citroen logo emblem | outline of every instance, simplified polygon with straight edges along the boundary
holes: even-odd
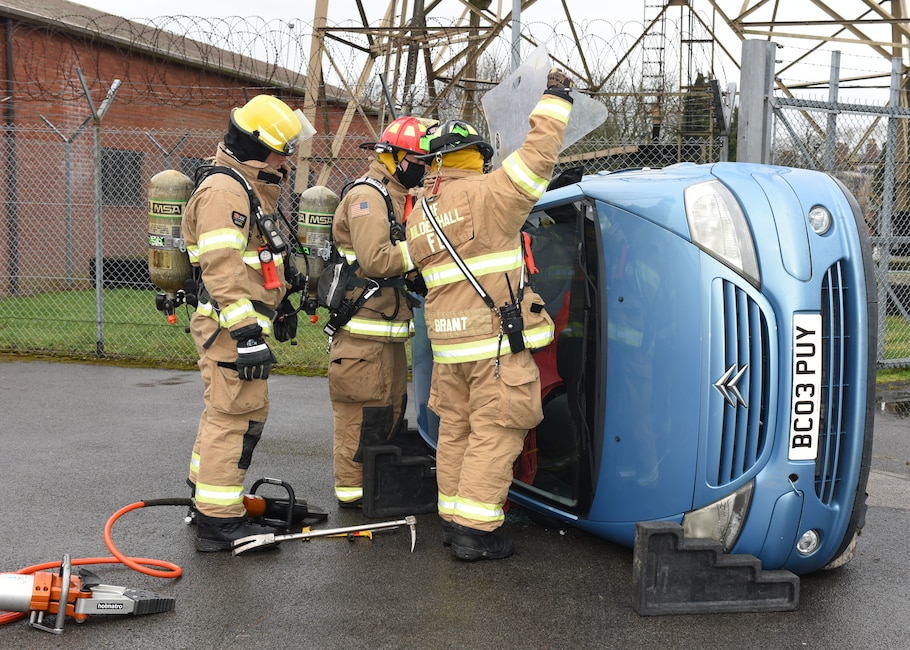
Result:
[[[720,393],[728,405],[735,408],[740,405],[744,408],[748,408],[748,404],[742,395],[739,389],[739,385],[748,368],[748,364],[737,370],[737,364],[733,364],[726,371],[713,385]]]

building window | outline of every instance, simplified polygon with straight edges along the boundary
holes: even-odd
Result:
[[[101,171],[102,201],[104,206],[131,207],[141,207],[145,205],[146,199],[142,181],[142,166],[143,156],[142,152],[105,148],[101,151]]]

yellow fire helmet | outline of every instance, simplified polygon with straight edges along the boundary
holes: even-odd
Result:
[[[271,95],[259,95],[249,100],[243,107],[231,109],[231,121],[238,129],[255,138],[270,150],[289,157],[294,153],[299,140],[311,137],[315,130],[300,110],[292,110],[285,102]]]

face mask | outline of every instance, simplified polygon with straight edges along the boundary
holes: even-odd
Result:
[[[406,170],[399,168],[396,174],[396,177],[403,186],[408,189],[416,187],[420,184],[423,179],[425,172],[425,167],[424,165],[408,162],[408,166]]]

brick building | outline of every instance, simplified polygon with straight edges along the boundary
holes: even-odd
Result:
[[[306,72],[285,69],[240,53],[223,50],[177,34],[61,0],[1,0],[0,5],[0,66],[4,80],[0,89],[0,219],[6,224],[0,231],[0,295],[19,295],[84,285],[94,275],[94,258],[99,254],[105,259],[143,257],[147,215],[147,189],[150,178],[163,169],[174,168],[190,176],[201,160],[212,154],[226,127],[229,109],[262,92],[278,95],[293,107],[304,107]],[[350,98],[337,88],[321,87],[313,122],[317,130],[310,157],[304,162],[312,180],[328,161],[333,171],[325,183],[335,191],[362,172],[366,160],[356,144],[375,138],[378,114],[368,109],[350,123],[345,146],[333,153],[329,142],[341,125]],[[284,207],[289,214],[296,214],[295,193],[285,192]],[[50,244],[56,254],[45,254]]]

